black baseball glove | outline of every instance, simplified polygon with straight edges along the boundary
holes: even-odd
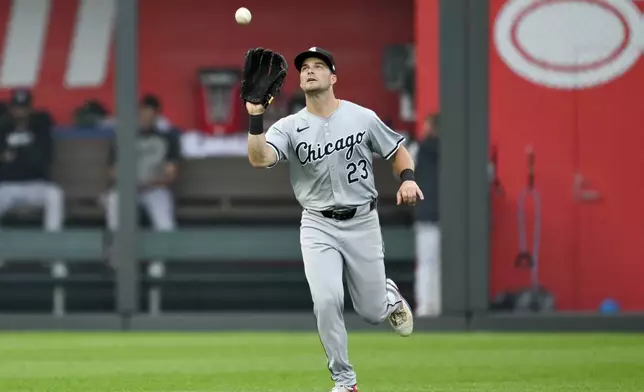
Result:
[[[288,65],[284,57],[280,54],[271,50],[258,47],[260,48],[251,49],[246,52],[245,63],[243,70],[242,84],[241,89],[241,97],[245,102],[249,102],[255,104],[261,104],[265,107],[271,104],[272,100],[279,95],[281,86],[282,86],[287,75]]]

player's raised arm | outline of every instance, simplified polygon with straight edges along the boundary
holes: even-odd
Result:
[[[264,134],[263,115],[266,107],[271,104],[274,98],[278,96],[287,73],[288,64],[282,55],[274,51],[262,48],[254,48],[246,52],[242,78],[241,95],[250,116],[250,126],[248,140],[248,154],[251,165],[255,167],[271,167],[280,160],[280,152],[274,143],[270,143]]]
[[[248,138],[248,153],[249,161],[252,166],[262,168],[272,168],[282,160],[288,160],[287,152],[289,149],[290,143],[288,135],[284,128],[286,123],[284,119],[278,121],[271,126],[264,135],[263,114],[255,114],[258,113],[263,113],[261,105],[253,105],[247,102],[247,108],[250,115],[250,128]]]
[[[249,161],[253,167],[268,167],[275,164],[277,162],[278,158],[277,152],[267,144],[266,137],[264,133],[263,117],[264,109],[263,105],[256,105],[249,103],[245,103],[250,116],[250,127],[248,137],[248,155]]]

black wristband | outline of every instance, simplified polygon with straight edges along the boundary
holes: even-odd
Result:
[[[404,169],[400,174],[400,176],[401,182],[408,181],[415,181],[415,177],[414,170],[410,169]]]
[[[250,122],[249,133],[252,135],[260,135],[264,133],[263,114],[259,114],[261,115],[250,115]]]

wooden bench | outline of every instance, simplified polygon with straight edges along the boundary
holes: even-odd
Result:
[[[245,157],[213,157],[208,158],[185,160],[181,163],[178,181],[175,187],[175,192],[177,203],[177,215],[186,219],[209,220],[238,218],[243,220],[250,219],[266,220],[277,219],[292,219],[300,217],[301,209],[292,191],[287,164],[270,169],[253,168]]]
[[[282,220],[299,221],[301,210],[292,190],[288,164],[280,164],[271,169],[252,168],[245,157],[213,157],[185,161],[181,164],[179,178],[175,188],[177,203],[177,215],[184,218],[202,220],[233,219]],[[396,194],[399,184],[393,175],[390,162],[379,159],[374,159],[374,170],[379,197],[379,206],[380,216],[385,220],[407,220],[410,210],[396,206]]]
[[[178,180],[173,189],[176,197],[176,215],[179,223],[194,224],[265,222],[269,223],[284,222],[294,223],[299,222],[301,209],[292,191],[288,164],[281,164],[271,169],[252,168],[246,157],[210,157],[197,159],[185,159],[180,163]],[[55,157],[51,178],[60,185],[65,192],[67,221],[104,225],[104,211],[99,199],[107,188],[107,157],[110,143],[109,139],[56,139],[55,144]],[[379,211],[383,221],[394,221],[408,220],[409,209],[396,206],[396,194],[399,184],[392,174],[390,162],[374,158],[374,170],[379,196]],[[13,215],[21,219],[27,216],[39,217],[39,211],[17,211]]]
[[[67,218],[73,220],[83,220],[102,221],[104,217],[104,211],[100,201],[101,195],[106,191],[108,182],[107,167],[107,162],[110,140],[104,139],[57,139],[55,143],[55,157],[52,169],[52,178],[65,192]]]

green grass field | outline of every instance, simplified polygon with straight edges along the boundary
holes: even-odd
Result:
[[[277,392],[296,391],[329,392],[332,386],[322,348],[316,334],[224,333],[6,333],[0,335],[0,391],[114,392]],[[357,372],[360,392],[409,392],[413,391],[460,392],[466,391],[505,392],[644,391],[644,335],[555,334],[416,334],[409,338],[401,338],[392,333],[350,333],[350,356]]]

